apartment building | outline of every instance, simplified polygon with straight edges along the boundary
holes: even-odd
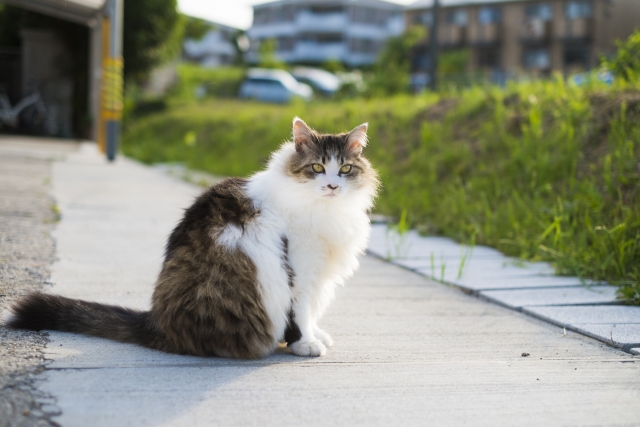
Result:
[[[470,53],[466,72],[485,71],[499,78],[521,72],[536,75],[546,75],[553,71],[568,73],[589,69],[595,66],[602,55],[610,55],[616,51],[615,40],[627,38],[636,27],[640,28],[640,0],[440,0],[441,7],[438,16],[438,43],[440,52],[463,49]],[[414,81],[418,86],[427,80],[430,67],[429,34],[416,49],[413,61]],[[430,28],[433,23],[432,0],[420,0],[408,7],[406,14],[407,25],[422,25]]]
[[[252,26],[247,33],[251,43],[251,47],[248,53],[248,62],[258,62],[258,48],[261,42],[268,39],[277,40],[277,58],[289,63],[302,63],[317,64],[332,60],[338,60],[349,66],[356,66],[372,64],[387,38],[401,34],[405,27],[404,6],[380,0],[281,0],[253,6],[254,18]]]

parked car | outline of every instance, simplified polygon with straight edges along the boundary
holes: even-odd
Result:
[[[281,103],[285,103],[290,101],[295,98],[300,98],[304,100],[311,100],[313,92],[310,86],[299,82],[289,73],[283,70],[269,69],[259,69],[255,68],[248,71],[247,75],[240,88],[239,97],[245,99],[254,99],[266,102]]]
[[[324,70],[315,68],[297,67],[292,72],[293,77],[300,82],[308,84],[319,93],[326,96],[330,96],[336,93],[341,85],[341,81],[339,77],[334,74]]]

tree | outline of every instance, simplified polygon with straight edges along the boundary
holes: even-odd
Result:
[[[180,51],[185,29],[185,21],[177,11],[177,0],[130,0],[124,2],[124,20],[123,41],[124,75],[126,81],[140,82],[145,80],[153,67],[161,63],[166,59],[177,56]]]
[[[259,59],[258,66],[262,68],[272,68],[283,69],[285,68],[285,64],[277,58],[276,53],[277,48],[277,44],[276,40],[272,39],[268,39],[260,42],[259,49],[258,47]]]
[[[426,36],[425,28],[421,27],[415,25],[399,36],[390,38],[377,58],[374,67],[374,77],[370,84],[371,92],[386,95],[409,91],[410,85],[410,76],[412,51],[416,44]]]
[[[338,59],[333,58],[335,59],[330,59],[326,61],[322,64],[322,68],[329,72],[334,73],[343,72],[344,70],[344,66],[342,62]]]
[[[233,43],[235,54],[234,64],[240,66],[244,67],[246,65],[246,61],[245,56],[250,47],[250,42],[244,30],[237,30],[233,37]]]
[[[184,15],[181,15],[181,17],[184,21],[184,39],[196,40],[200,40],[210,31],[214,30],[216,27],[211,23],[203,19],[198,18]]]

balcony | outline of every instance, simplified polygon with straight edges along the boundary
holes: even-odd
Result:
[[[543,45],[549,43],[552,37],[552,22],[541,19],[530,19],[525,21],[524,25],[522,27],[520,41],[526,45]]]
[[[438,28],[438,41],[439,45],[446,48],[459,47],[463,45],[467,42],[467,28],[462,26],[456,25],[447,24],[442,26]]]
[[[560,39],[565,42],[590,42],[593,38],[593,19],[589,18],[579,18],[575,19],[568,19],[561,24],[558,33]]]
[[[343,32],[347,25],[347,18],[345,13],[316,13],[305,11],[301,11],[296,17],[295,24],[299,31],[310,32]]]
[[[502,37],[502,25],[498,23],[491,23],[487,24],[483,24],[479,25],[476,29],[476,34],[473,35],[471,41],[474,45],[479,46],[495,46],[499,45]]]
[[[346,46],[344,42],[326,43],[322,43],[303,41],[298,41],[295,46],[293,55],[297,61],[324,62],[331,59],[344,59],[346,51]]]

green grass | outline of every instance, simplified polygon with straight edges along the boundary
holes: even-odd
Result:
[[[379,170],[384,185],[376,210],[399,218],[405,211],[407,223],[424,233],[449,236],[461,242],[493,246],[506,253],[526,259],[551,261],[559,273],[607,281],[620,287],[620,297],[640,305],[640,91],[633,87],[608,87],[595,83],[579,88],[557,80],[516,83],[505,88],[476,87],[456,93],[314,103],[276,106],[213,97],[200,102],[171,100],[165,110],[127,121],[123,142],[123,153],[148,163],[175,161],[218,175],[246,176],[262,168],[272,150],[289,137],[292,117],[298,115],[315,128],[325,132],[345,131],[364,121],[370,122],[370,143],[365,152]]]

